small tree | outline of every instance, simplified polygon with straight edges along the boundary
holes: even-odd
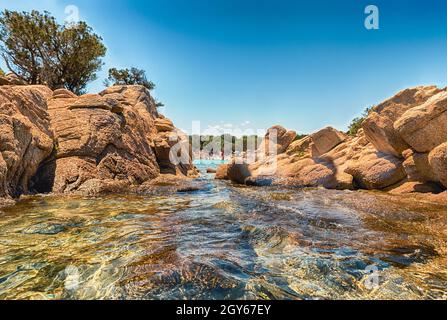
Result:
[[[102,65],[101,57],[105,55],[106,49],[102,43],[102,38],[92,32],[92,30],[86,23],[82,22],[65,27],[57,23],[55,19],[47,12],[41,13],[35,10],[30,13],[5,10],[0,14],[0,50],[3,58],[9,70],[19,78],[29,84],[44,84],[53,89],[66,88],[78,94],[83,93],[87,84],[91,81],[96,79],[96,73]]]
[[[374,107],[369,107],[367,108],[366,108],[361,117],[358,117],[352,120],[351,124],[349,126],[348,130],[348,134],[352,136],[356,135],[358,132],[362,127],[362,125],[365,120],[373,110]]]
[[[110,68],[108,74],[109,72],[108,78],[104,81],[104,85],[108,87],[112,85],[141,85],[145,87],[149,90],[155,89],[155,84],[147,79],[145,71],[137,68],[126,69],[122,69]]]

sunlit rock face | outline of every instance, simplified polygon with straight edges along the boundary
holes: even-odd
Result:
[[[257,154],[263,154],[266,149],[275,150],[276,154],[267,154],[253,163],[246,163],[240,159],[220,168],[216,177],[250,185],[291,185],[301,187],[312,187],[321,186],[331,189],[355,189],[384,190],[396,193],[439,193],[447,188],[447,147],[447,131],[446,127],[447,95],[445,89],[440,89],[435,86],[422,86],[404,90],[375,107],[363,123],[362,128],[355,136],[349,136],[330,127],[309,135],[300,140],[288,142],[286,148],[272,148],[262,145]],[[268,129],[267,136],[276,128],[280,128],[281,136],[290,131],[279,126]]]
[[[98,94],[87,94],[80,97],[65,89],[51,90],[44,86],[0,86],[0,198],[15,197],[21,194],[33,192],[42,193],[50,192],[63,193],[79,192],[90,194],[131,191],[136,187],[159,176],[160,172],[183,176],[196,174],[191,158],[187,137],[176,129],[171,121],[158,113],[155,101],[143,86],[114,86]],[[171,148],[180,146],[175,154],[181,159],[172,164]]]
[[[52,128],[54,132],[57,146],[54,157],[41,167],[38,178],[41,188],[51,190],[41,190],[63,193],[77,191],[89,194],[129,191],[133,188],[157,177],[160,173],[160,165],[168,166],[170,150],[179,140],[170,140],[170,144],[163,150],[167,152],[160,155],[160,129],[167,130],[172,123],[157,112],[156,103],[147,90],[141,86],[114,86],[98,94],[91,94],[75,97],[66,92],[57,92],[48,102]],[[172,174],[187,175],[188,169],[192,169],[191,157],[185,166],[191,166],[183,170],[173,170]]]
[[[50,122],[46,100],[52,95],[52,91],[46,87],[42,86],[0,86],[0,198],[15,197],[29,191],[31,177],[34,176],[41,162],[51,154],[53,149],[53,134],[50,128]]]

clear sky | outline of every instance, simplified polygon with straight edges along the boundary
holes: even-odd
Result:
[[[309,133],[328,125],[345,130],[351,119],[361,113],[363,109],[380,101],[407,87],[425,84],[447,85],[447,0],[412,1],[340,0],[287,1],[283,0],[112,0],[34,0],[0,0],[0,7],[17,10],[46,9],[62,22],[68,15],[63,11],[69,4],[79,7],[80,18],[93,27],[103,38],[108,49],[104,67],[99,80],[89,86],[91,92],[102,90],[102,82],[109,67],[139,67],[147,70],[149,78],[158,85],[153,94],[168,107],[161,110],[184,130],[190,131],[192,121],[201,121],[201,127],[235,127],[248,126],[254,129],[264,129],[278,123],[302,133]],[[380,30],[367,30],[364,26],[365,6],[375,4],[380,9]]]

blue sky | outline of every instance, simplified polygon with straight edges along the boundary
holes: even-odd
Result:
[[[327,0],[304,1],[268,0],[149,0],[143,1],[107,0],[46,0],[40,1],[0,0],[0,7],[17,10],[46,9],[62,22],[67,16],[64,10],[68,4],[79,7],[80,18],[89,24],[103,37],[108,50],[103,70],[99,75],[99,80],[89,86],[91,93],[102,90],[102,82],[109,67],[139,67],[147,70],[149,78],[158,85],[153,94],[167,106],[161,110],[184,130],[190,131],[192,121],[201,121],[201,128],[242,128],[265,129],[277,123],[301,133],[310,133],[328,125],[345,130],[351,119],[360,114],[368,106],[375,104],[407,87],[425,84],[447,85],[447,24],[446,20],[447,2],[442,0],[421,1]],[[366,30],[364,8],[370,4],[378,6],[380,13],[380,30]]]

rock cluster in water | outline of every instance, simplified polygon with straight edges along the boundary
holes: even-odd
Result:
[[[158,113],[156,103],[147,90],[141,86],[113,86],[98,94],[89,94],[78,96],[65,89],[51,90],[47,86],[14,85],[13,79],[5,79],[0,87],[0,199],[0,203],[27,193],[78,193],[92,195],[108,192],[126,192],[159,178],[162,173],[181,178],[198,174],[192,163],[189,147],[186,148],[188,161],[177,164],[172,163],[169,156],[172,147],[181,144],[189,146],[187,136],[175,128],[171,121]]]
[[[442,200],[446,198],[447,180],[447,89],[440,89],[435,86],[422,86],[404,90],[375,107],[363,123],[362,128],[356,136],[349,136],[332,128],[327,128],[297,141],[289,138],[297,135],[279,126],[275,126],[267,132],[264,144],[257,150],[258,160],[254,163],[247,163],[242,159],[233,159],[230,164],[221,166],[217,171],[216,178],[231,180],[237,183],[252,185],[270,185],[274,184],[304,187],[315,187],[320,186],[331,189],[355,189],[382,190],[394,193],[420,193],[441,194],[432,198]],[[268,147],[272,129],[277,133],[276,146]],[[277,154],[269,154],[269,150],[274,150]]]

